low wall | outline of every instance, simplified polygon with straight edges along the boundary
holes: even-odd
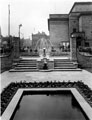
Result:
[[[48,69],[54,69],[54,61],[51,61],[47,60],[47,65]],[[44,61],[42,59],[41,61],[37,61],[37,68],[39,69],[43,69],[44,63]]]
[[[54,69],[54,61],[48,61],[48,69]]]
[[[7,56],[2,56],[0,57],[1,61],[1,72],[2,72],[11,68],[12,66],[13,60],[12,55],[5,55]]]
[[[77,56],[78,64],[83,68],[92,68],[92,56],[87,56],[80,54],[82,53],[77,52]]]
[[[37,69],[43,69],[43,64],[45,64],[41,61],[37,61]]]

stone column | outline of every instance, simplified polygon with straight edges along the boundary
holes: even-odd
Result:
[[[71,61],[77,62],[77,56],[76,43],[76,36],[71,35],[73,36],[70,38],[70,57]]]
[[[13,37],[13,55],[16,60],[17,57],[18,59],[20,55],[19,46],[19,37]]]

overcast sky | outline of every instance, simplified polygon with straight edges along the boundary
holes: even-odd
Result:
[[[10,30],[10,34],[14,36],[18,36],[18,28],[19,24],[22,24],[21,31],[21,37],[27,37],[25,38],[31,37],[32,32],[33,33],[37,33],[38,31],[42,32],[43,31],[47,33],[46,34],[50,33],[48,31],[48,24],[47,19],[49,18],[49,14],[65,14],[69,13],[69,12],[75,1],[77,2],[80,1],[86,1],[84,0],[0,0],[0,16],[1,20],[0,23],[2,35],[4,36],[8,35],[8,4],[10,4]],[[92,0],[88,0],[91,1],[92,1]]]

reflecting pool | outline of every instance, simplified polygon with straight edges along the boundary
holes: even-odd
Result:
[[[87,120],[84,115],[79,105],[73,96],[70,92],[66,93],[68,92],[62,93],[62,92],[59,94],[52,94],[54,93],[50,94],[43,94],[39,93],[35,94],[24,94],[20,102],[17,107],[14,117],[11,119],[16,120]]]

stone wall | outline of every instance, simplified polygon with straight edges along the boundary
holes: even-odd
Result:
[[[54,69],[54,61],[48,61],[48,69]]]
[[[19,37],[14,37],[12,38],[13,48],[13,55],[15,59],[18,58],[19,58],[20,54],[18,53],[20,53],[19,49],[20,45],[20,42]]]
[[[1,72],[2,72],[11,68],[12,66],[13,60],[13,56],[11,55],[6,55],[8,56],[3,56],[0,58],[1,60]]]
[[[77,33],[79,30],[79,21],[77,17],[78,16],[73,16],[73,15],[69,17],[69,37],[71,37],[71,33],[75,32],[74,31],[75,28]]]
[[[51,61],[47,60],[47,66],[48,68],[46,69],[54,69],[54,61]],[[37,69],[43,69],[44,63],[43,58],[41,61],[37,61]]]
[[[77,56],[78,64],[83,68],[92,68],[92,56],[86,56],[82,55],[78,52],[77,51]]]
[[[72,37],[71,39],[70,37],[70,59],[75,62],[76,62],[77,58],[76,57],[76,37]],[[73,35],[74,35],[74,34],[73,33]]]
[[[53,46],[54,44],[55,47],[59,47],[60,42],[65,41],[69,41],[69,37],[68,28],[68,21],[67,20],[63,21],[62,20],[60,21],[50,21],[50,40]]]
[[[43,69],[43,63],[44,65],[43,61],[37,61],[37,69]]]
[[[18,60],[20,55],[19,52],[19,38],[17,37],[13,37],[12,39],[12,43],[11,43],[13,46],[11,53],[8,54],[10,55],[4,55],[0,56],[1,62],[1,72],[2,72],[11,68],[13,64],[13,63],[17,58]]]
[[[87,39],[90,39],[88,40],[92,39],[92,15],[82,15],[79,19],[79,30],[80,32],[84,31],[85,33],[85,37],[86,35]]]

